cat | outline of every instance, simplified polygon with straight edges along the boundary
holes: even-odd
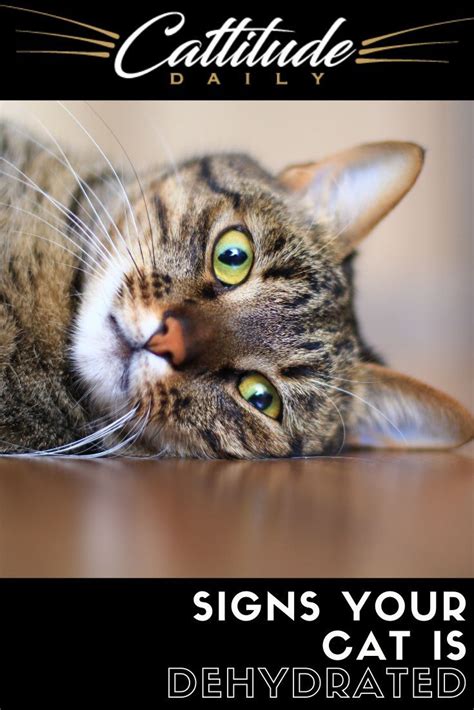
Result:
[[[362,145],[317,162],[293,166],[273,177],[250,156],[239,154],[212,154],[184,162],[173,169],[158,167],[138,175],[134,171],[122,178],[98,145],[97,160],[71,158],[51,135],[46,144],[6,121],[0,126],[0,447],[1,453],[98,456],[110,454],[227,458],[286,457],[337,453],[346,447],[447,448],[460,445],[474,437],[474,418],[457,402],[427,385],[387,368],[360,335],[353,299],[353,257],[358,244],[413,186],[422,168],[424,152],[417,144],[393,141]]]

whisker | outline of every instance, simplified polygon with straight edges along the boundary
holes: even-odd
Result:
[[[177,182],[178,182],[180,186],[184,191],[184,185],[182,177],[178,169],[177,163],[168,144],[164,139],[162,135],[157,129],[156,124],[149,115],[143,114],[146,121],[158,140],[162,149],[166,155],[168,164],[170,164]]]
[[[353,397],[357,399],[362,402],[375,411],[385,420],[393,427],[400,436],[402,440],[406,442],[406,438],[403,434],[393,422],[379,409],[374,405],[355,393],[336,386],[325,383],[318,380],[313,380],[322,386],[330,388],[338,391]]]
[[[105,248],[92,231],[80,218],[61,202],[42,189],[33,179],[4,157],[0,157],[0,160],[5,162],[22,176],[26,178],[26,182],[15,176],[8,173],[4,173],[1,170],[0,173],[27,186],[43,195],[47,200],[61,212],[76,223],[79,222],[83,227],[78,224],[79,228],[84,232],[86,238],[100,250],[105,259],[112,263],[110,259],[111,254]]]
[[[150,411],[148,410],[147,414],[140,417],[138,419],[134,424],[128,436],[124,439],[98,453],[93,455],[95,457],[107,457],[115,453],[126,451],[127,448],[139,439],[147,425]]]
[[[105,458],[117,453],[125,448],[129,445],[133,444],[136,439],[134,434],[123,441],[110,448],[96,453],[83,456],[81,454],[81,460],[85,458],[90,459]]]
[[[133,418],[138,408],[134,407],[124,415],[106,426],[89,435],[68,444],[36,452],[36,456],[46,456],[64,453],[75,450],[104,437],[119,429]]]
[[[339,230],[336,234],[335,234],[329,239],[324,241],[321,247],[315,252],[314,257],[320,254],[324,251],[343,234],[346,229],[354,222],[357,217],[357,213],[354,213],[348,220]],[[318,221],[318,215],[316,215],[309,224],[307,228],[311,230]],[[338,182],[338,178],[334,175],[330,175],[329,179],[336,187]]]
[[[88,427],[92,430],[103,422],[110,421],[112,414],[106,414],[88,421]],[[86,398],[92,395],[93,391],[96,389],[96,385],[84,393],[76,402],[74,406],[76,406],[80,403]],[[128,403],[125,403],[120,406],[116,406],[114,413],[115,418],[128,408]]]
[[[358,53],[360,55],[366,55],[381,52],[385,50],[389,50],[405,48],[409,47],[428,46],[439,45],[456,44],[460,41],[434,41],[432,42],[427,42],[411,43],[394,45],[378,47],[374,47],[370,49],[360,49]]]
[[[93,263],[104,271],[106,275],[106,271],[102,264],[98,262],[85,250],[78,243],[73,240],[64,232],[37,214],[28,210],[26,210],[10,203],[0,203],[5,207],[14,209],[17,211],[27,214],[35,219],[37,219],[61,234],[65,238],[90,258]],[[10,175],[6,174],[10,178],[23,183],[23,181]],[[105,255],[106,260],[110,255],[107,251]],[[0,175],[5,173],[0,170]],[[53,202],[53,204],[55,199],[51,198]]]
[[[56,139],[46,126],[38,119],[37,119],[40,124],[60,151],[67,164],[70,171],[97,218],[105,236],[109,241],[120,260],[122,259],[122,256],[118,250],[112,238],[104,224],[100,216],[83,187],[81,179],[73,167],[66,154]],[[123,241],[123,239],[117,226],[105,206],[94,192],[97,201],[102,208],[119,235]],[[132,256],[132,260],[137,269],[138,273],[140,273],[138,268]]]
[[[35,138],[29,133],[22,130],[17,125],[12,125],[11,129],[20,135],[36,145],[42,150],[52,156],[59,164],[68,169],[67,163],[49,148]],[[78,221],[95,239],[95,235],[92,231],[79,216],[77,213],[72,211],[64,205],[63,206],[67,211],[69,220],[77,225]],[[71,190],[66,189],[67,193],[82,212],[93,222],[94,218],[83,203],[77,197]],[[119,196],[119,192],[113,183],[102,176],[97,174],[91,173],[92,176],[97,178],[106,184],[106,187],[112,191],[117,196]],[[95,197],[95,192],[84,179],[80,178],[83,186],[86,189]],[[79,233],[69,225],[69,229],[80,237]],[[97,238],[97,244],[102,247],[101,243]],[[125,213],[128,222],[127,211]],[[16,166],[10,163],[17,170]]]
[[[94,109],[90,102],[85,101],[86,104],[94,114],[103,124],[113,137],[125,156],[132,170],[140,190],[141,195],[144,203],[150,232],[150,237],[153,246],[153,229],[148,204],[143,187],[142,183],[134,164],[128,152],[116,134],[111,127],[105,120],[99,112]],[[132,208],[129,199],[122,182],[120,180],[117,174],[117,179],[122,188],[131,212],[133,220],[134,218]],[[134,224],[137,234],[138,242],[143,262],[143,254],[141,248],[137,226],[134,219]],[[156,265],[154,251],[154,246],[153,249],[153,264]]]
[[[366,39],[361,42],[362,46],[367,46],[385,39],[420,30],[440,26],[474,20],[474,17],[466,17],[468,18],[463,18],[439,22],[418,26],[409,28],[394,32],[379,36]]]
[[[9,128],[37,146],[56,160],[59,164],[68,169],[67,163],[51,149],[47,146],[39,141],[30,133],[23,130],[17,125],[13,124]],[[100,180],[118,197],[121,193],[113,183],[113,182],[96,173],[92,172],[90,176]],[[75,202],[86,215],[92,220],[92,216],[83,203],[69,190],[67,190],[68,193]],[[95,193],[85,180],[81,178],[82,181],[85,188],[94,195]]]
[[[321,373],[318,373],[318,377],[332,381],[336,380],[345,382],[349,382],[357,384],[373,384],[377,381],[376,379],[370,380],[358,380],[347,378],[342,377],[337,375],[325,375]]]
[[[115,43],[102,40],[99,40],[86,37],[75,36],[73,35],[30,30],[16,29],[16,33],[56,37],[61,38],[74,40],[92,44],[112,49],[115,47]]]
[[[90,272],[83,268],[75,265],[68,264],[65,262],[61,262],[55,259],[51,262],[60,266],[66,266],[76,271],[78,271],[86,275],[90,275]]]
[[[74,225],[70,224],[73,220],[73,215],[69,217],[69,224],[59,220],[58,216],[46,208],[43,204],[39,205],[33,198],[29,198],[22,197],[22,203],[26,198],[29,204],[36,209],[40,208],[42,214],[48,218],[50,226],[59,228],[63,227],[69,233],[73,234],[80,241],[76,244],[80,247],[80,242],[84,241],[84,234],[77,230],[81,229],[81,225],[74,219]],[[0,171],[0,175],[5,175],[32,189],[33,189],[33,186],[26,182],[9,174]],[[91,244],[95,244],[95,240],[90,238],[88,234],[85,235],[86,242],[90,242]],[[67,234],[66,231],[62,231],[63,235],[67,238]],[[54,220],[56,221],[55,225],[49,220]],[[100,246],[100,241],[96,242]],[[36,215],[36,210],[33,214]]]
[[[8,203],[0,202],[0,206],[26,214],[42,222],[56,231],[87,255],[88,253],[67,236],[67,235],[58,228],[53,225],[34,213],[14,205]],[[60,243],[48,239],[40,235],[32,234],[31,236],[39,237],[57,246],[62,247]],[[87,262],[74,252],[64,247],[64,249],[83,262],[88,266],[90,266],[88,262]],[[30,234],[22,230],[10,230],[14,233]],[[98,268],[103,268],[101,264],[93,261]],[[105,269],[103,274],[106,274]]]
[[[90,268],[90,264],[81,257],[74,252],[58,242],[55,241],[38,234],[21,230],[12,230],[12,233],[16,233],[25,235],[40,239],[48,243],[58,247],[70,254]],[[87,271],[84,269],[67,264],[63,264],[68,266],[79,270],[89,275],[90,270]],[[51,224],[50,226],[54,229],[56,229]],[[4,203],[0,203],[0,205],[4,206]],[[99,276],[99,272],[94,272]],[[9,207],[14,208],[11,204]],[[61,231],[60,233],[65,236]],[[96,271],[93,268],[92,271]]]
[[[130,228],[129,215],[128,210],[125,210],[124,213],[125,223],[126,229],[127,239],[130,240]],[[121,177],[123,183],[125,180],[125,171],[123,163],[121,163]]]
[[[356,64],[383,63],[441,63],[446,64],[450,63],[449,60],[425,59],[421,59],[383,58],[357,58],[355,61]]]
[[[74,114],[60,101],[58,101],[59,106],[68,114],[91,141],[100,153],[112,171],[122,190],[127,205],[130,210],[137,234],[138,239],[138,229],[130,202],[124,186],[120,181],[119,177],[114,167],[109,159],[90,133]],[[112,221],[130,257],[134,264],[139,275],[140,275],[140,271],[130,250],[115,222]]]
[[[16,50],[16,54],[39,54],[62,55],[67,55],[84,56],[94,58],[106,59],[110,57],[110,53],[106,52],[98,52],[76,51],[52,50]]]
[[[117,40],[120,38],[120,35],[114,32],[92,25],[81,22],[73,19],[28,8],[24,8],[5,4],[1,4],[0,8],[4,8],[49,17],[55,19],[61,20],[67,23],[83,27],[87,29],[93,30],[101,34],[103,34]]]
[[[40,458],[52,456],[66,458],[72,458],[76,457],[81,459],[103,457],[105,453],[101,452],[93,454],[80,454],[70,455],[68,452],[83,448],[86,451],[90,449],[96,441],[101,439],[122,428],[133,417],[136,412],[136,407],[121,418],[102,428],[90,435],[69,444],[64,445],[44,450],[32,450],[24,452],[1,454],[7,457],[32,458]],[[15,448],[20,448],[19,446],[12,444]]]
[[[353,216],[352,218],[347,221],[347,223],[342,226],[336,234],[326,241],[324,243],[315,253],[314,256],[316,256],[320,254],[324,251],[343,234],[346,229],[355,221],[356,217],[357,216]]]

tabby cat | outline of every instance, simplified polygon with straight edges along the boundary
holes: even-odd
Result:
[[[423,149],[411,143],[388,142],[363,145],[321,161],[290,167],[277,176],[267,173],[253,158],[239,154],[209,155],[183,163],[174,169],[157,168],[141,175],[120,176],[96,143],[97,161],[70,158],[52,136],[46,141],[26,136],[23,128],[3,122],[0,129],[0,443],[2,453],[100,456],[111,453],[222,458],[280,457],[336,453],[346,446],[440,448],[457,446],[472,438],[474,419],[458,402],[426,385],[386,368],[361,338],[353,307],[352,254],[365,235],[392,209],[414,184],[423,164]]]

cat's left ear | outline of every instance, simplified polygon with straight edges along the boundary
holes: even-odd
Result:
[[[422,168],[424,156],[423,148],[413,143],[392,141],[366,144],[337,154],[319,162],[292,166],[280,173],[279,180],[285,187],[301,196],[310,207],[316,222],[331,223],[332,228],[338,235],[338,243],[342,259],[348,255],[375,225],[397,204],[413,185]]]
[[[355,395],[349,419],[346,424],[346,440],[348,444],[356,446],[382,448],[447,449],[456,447],[468,442],[474,437],[474,417],[459,403],[449,396],[415,379],[377,364],[361,363],[356,370],[355,383],[351,388]]]

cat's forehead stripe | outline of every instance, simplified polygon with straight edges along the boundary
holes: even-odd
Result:
[[[162,242],[165,243],[168,241],[169,233],[169,225],[168,210],[166,206],[162,197],[155,192],[153,196],[153,203],[158,220],[159,231]]]
[[[241,193],[236,192],[220,184],[213,172],[211,161],[208,157],[201,161],[200,168],[200,174],[202,178],[211,191],[216,194],[223,195],[227,198],[230,199],[235,209],[237,210],[241,207],[242,199]]]

